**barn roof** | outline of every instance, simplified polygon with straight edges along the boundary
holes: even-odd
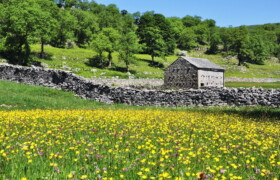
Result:
[[[225,69],[213,63],[207,59],[194,58],[183,56],[179,57],[187,61],[193,65],[198,68],[207,69],[216,69],[223,70]]]

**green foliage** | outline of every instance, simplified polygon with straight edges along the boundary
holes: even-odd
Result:
[[[178,46],[180,49],[189,50],[189,51],[198,46],[198,44],[196,40],[197,40],[197,37],[193,29],[191,28],[185,28],[181,33],[179,38],[178,41]]]
[[[251,41],[250,48],[252,50],[253,54],[249,61],[253,63],[263,65],[268,58],[269,56],[269,51],[268,47],[263,41],[260,36],[251,36],[250,43]]]
[[[139,52],[141,48],[139,44],[139,40],[137,36],[134,32],[130,32],[123,35],[120,40],[119,55],[119,60],[121,60],[125,62],[126,66],[127,72],[129,72],[129,67],[130,63],[134,61],[136,59],[134,55],[135,53]]]
[[[39,38],[43,42],[49,40],[52,33],[52,29],[55,25],[55,20],[52,18],[54,14],[52,8],[55,10],[56,6],[51,2],[47,0],[38,0],[40,1],[30,0],[23,1],[19,0],[6,0],[1,3],[0,9],[1,13],[1,31],[2,35],[6,38],[5,47],[5,53],[6,57],[11,63],[18,64],[27,65],[30,61],[30,43],[31,39]]]
[[[245,27],[245,26],[234,28],[222,28],[216,27],[216,22],[212,19],[207,19],[203,20],[200,16],[186,16],[182,18],[171,17],[167,18],[163,15],[151,11],[142,14],[138,12],[131,14],[126,10],[120,11],[116,5],[112,4],[107,6],[99,4],[94,1],[82,0],[63,0],[59,1],[47,0],[2,0],[0,3],[0,27],[1,55],[6,58],[12,63],[26,65],[30,64],[30,44],[41,43],[41,58],[45,57],[44,49],[47,44],[61,48],[73,48],[77,45],[82,48],[89,48],[94,49],[98,55],[90,60],[100,67],[110,66],[113,59],[113,53],[119,51],[122,57],[124,56],[125,45],[118,43],[119,41],[128,42],[130,38],[135,40],[130,40],[136,43],[136,38],[132,37],[135,32],[140,40],[137,47],[146,47],[137,49],[143,53],[151,55],[153,62],[156,57],[161,57],[173,55],[176,47],[182,50],[186,50],[190,52],[197,47],[207,48],[209,54],[215,54],[219,53],[238,56],[239,61],[239,65],[244,64],[248,62],[256,64],[265,64],[267,60],[270,56],[280,57],[280,24],[269,24]],[[134,59],[129,55],[132,58],[121,58],[122,59]],[[56,4],[60,4],[59,9]],[[128,35],[128,37],[122,37]]]
[[[140,39],[140,44],[145,44],[146,48],[143,49],[145,54],[146,53],[152,55],[152,59],[157,56],[161,56],[162,57],[169,54],[173,54],[176,46],[175,36],[175,32],[172,28],[170,21],[166,19],[163,15],[159,14],[155,14],[152,12],[146,12],[140,17],[140,21],[138,25],[137,33]]]
[[[55,36],[52,38],[51,43],[54,47],[64,48],[67,47],[71,47],[71,45],[66,43],[69,41],[67,40],[74,40],[74,29],[77,25],[77,19],[71,14],[69,10],[63,10],[61,9],[55,18],[57,19],[59,23],[58,27],[55,31]]]
[[[103,52],[107,52],[108,54],[108,66],[111,67],[112,59],[112,53],[117,50],[118,50],[118,46],[120,37],[119,32],[112,28],[103,28],[94,38],[92,44],[93,49],[98,52],[99,58],[102,59],[103,57]]]
[[[151,27],[147,27],[145,30],[146,35],[145,36],[143,40],[144,43],[145,41],[145,52],[147,52],[152,57],[152,61],[154,61],[154,58],[157,57],[162,57],[164,58],[166,50],[166,45],[164,40],[161,34],[160,35],[160,30],[159,30],[156,28]]]
[[[208,51],[205,53],[212,54],[217,54],[219,51],[219,47],[217,46],[221,43],[221,39],[216,28],[212,28],[211,30],[210,41],[210,47]]]
[[[184,17],[183,16],[182,21],[185,27],[191,27],[196,26],[201,23],[201,17],[199,16],[193,16],[195,17],[191,16],[188,15]]]
[[[119,59],[120,61],[124,61],[126,66],[126,71],[129,72],[129,66],[132,62],[136,60],[134,54],[138,53],[141,49],[141,45],[139,44],[139,40],[135,32],[136,28],[136,25],[132,22],[134,22],[134,20],[132,16],[126,13],[123,13],[122,16],[122,26],[120,39],[118,47]]]
[[[76,44],[80,47],[84,47],[90,43],[91,42],[92,34],[94,34],[99,31],[99,26],[97,23],[97,17],[91,13],[90,12],[79,9],[71,9],[70,13],[75,17],[77,21],[76,20],[77,23],[74,29],[74,36],[76,40]]]

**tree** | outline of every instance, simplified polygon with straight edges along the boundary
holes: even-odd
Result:
[[[53,17],[57,16],[59,10],[55,4],[50,1],[44,0],[37,0],[38,5],[39,4],[41,9],[40,13],[41,21],[38,22],[38,26],[39,26],[37,30],[39,38],[40,38],[41,46],[41,51],[40,56],[41,58],[45,58],[44,46],[47,42],[48,44],[52,38],[53,38],[58,27],[58,21]]]
[[[99,56],[99,58],[103,59],[103,52],[107,52],[108,54],[108,67],[111,67],[112,63],[112,53],[118,49],[119,40],[120,36],[117,30],[116,30],[112,28],[103,28],[98,34],[94,36],[94,41],[93,39],[92,45],[93,49],[98,52]]]
[[[136,27],[135,23],[134,25],[135,20],[132,15],[128,14],[123,14],[122,19],[121,29],[120,33],[121,33],[120,39],[118,53],[119,51],[119,60],[125,61],[127,73],[128,71],[129,73],[129,65],[130,65],[132,61],[136,59],[134,55],[136,53],[140,51],[141,49],[141,45],[139,44],[139,40],[135,32],[137,27]]]
[[[97,23],[97,19],[96,15],[92,14],[91,12],[78,9],[72,9],[70,12],[76,19],[77,24],[74,29],[74,35],[76,40],[76,44],[80,47],[84,47],[91,42],[92,34],[94,34],[99,30],[99,26]]]
[[[103,10],[98,13],[98,22],[100,29],[106,28],[109,27],[119,30],[120,28],[120,23],[121,15],[119,9],[113,4],[111,4],[103,8]]]
[[[77,25],[77,20],[70,12],[72,11],[67,9],[63,10],[61,9],[55,18],[57,19],[58,23],[58,28],[57,28],[54,33],[56,35],[52,38],[51,43],[54,47],[65,48],[66,45],[68,40],[74,40],[74,31]]]
[[[191,16],[188,15],[184,17],[183,16],[182,21],[185,27],[191,27],[199,25],[201,22],[201,17],[199,16],[193,16],[195,17]]]
[[[231,47],[232,47],[233,41],[233,37],[234,29],[232,28],[222,28],[221,27],[220,32],[221,41],[223,45],[223,49],[225,52],[229,52]]]
[[[109,43],[107,45],[106,50],[108,53],[108,67],[111,67],[112,63],[112,53],[118,49],[118,47],[120,36],[118,31],[112,28],[104,28],[102,31],[103,34],[107,37],[109,41],[108,41]]]
[[[143,49],[144,53],[153,54],[157,54],[156,56],[158,56],[160,51],[161,55],[173,54],[176,46],[176,42],[174,37],[175,33],[170,23],[163,15],[159,14],[154,14],[154,12],[146,12],[141,16],[140,21],[138,25],[137,34],[139,36],[141,44],[145,44],[146,48]],[[156,38],[151,36],[152,34],[157,36],[158,40],[156,40]],[[156,49],[157,53],[152,49]],[[154,57],[152,54],[152,56],[154,60],[155,55]],[[153,39],[148,39],[151,38]]]
[[[92,45],[93,50],[97,52],[98,54],[98,56],[101,60],[103,56],[103,52],[105,52],[108,44],[109,44],[109,40],[107,36],[106,37],[103,33],[99,33],[95,35],[94,34]]]
[[[207,45],[209,41],[210,37],[210,31],[209,27],[205,24],[200,24],[198,25],[191,28],[193,28],[195,33],[197,37],[197,42],[202,45]]]
[[[197,38],[196,34],[195,34],[193,29],[191,28],[185,28],[181,33],[181,34],[178,40],[178,46],[180,49],[187,50],[191,50],[199,44],[196,42]]]
[[[184,27],[182,20],[180,18],[176,17],[170,17],[172,18],[167,18],[174,33],[174,38],[176,41],[177,47],[179,44],[179,40],[181,37],[182,33],[185,29],[185,25]]]
[[[219,50],[218,46],[221,42],[221,40],[218,32],[216,28],[212,28],[211,30],[210,41],[210,47],[206,53],[211,54],[217,54]]]
[[[6,56],[10,62],[16,64],[26,65],[31,61],[30,54],[30,38],[45,38],[42,35],[44,31],[48,33],[49,25],[42,26],[42,22],[49,24],[52,19],[44,19],[46,14],[43,10],[41,4],[43,3],[48,4],[47,0],[43,1],[43,0],[39,3],[35,0],[5,0],[1,2],[0,10],[1,14],[0,18],[1,26],[1,31],[2,35],[6,38],[5,44]]]
[[[154,57],[164,57],[166,54],[166,45],[161,34],[160,35],[160,30],[159,30],[156,28],[149,27],[145,29],[146,35],[144,39],[143,40],[145,43],[145,52],[147,52],[147,54],[151,55],[153,63],[154,61]]]
[[[230,47],[232,51],[236,53],[239,62],[238,63],[239,66],[243,65],[246,61],[250,60],[253,54],[252,50],[250,48],[250,41],[249,34],[248,30],[246,26],[241,26],[235,29],[234,28],[233,37],[233,43],[231,47]]]
[[[269,49],[268,45],[265,44],[260,36],[255,35],[250,37],[250,48],[252,51],[252,56],[250,60],[250,62],[261,65],[263,65],[265,61],[269,56]]]
[[[134,32],[129,32],[127,33],[121,37],[120,41],[119,54],[119,59],[124,61],[126,65],[127,72],[129,72],[129,66],[132,61],[136,59],[135,58],[134,54],[140,51],[141,47],[139,44],[139,40],[137,36]]]

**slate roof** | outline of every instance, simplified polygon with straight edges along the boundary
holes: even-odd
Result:
[[[193,65],[198,68],[207,69],[216,69],[223,70],[225,69],[213,63],[207,59],[194,58],[183,56],[179,57],[182,58],[187,61]]]

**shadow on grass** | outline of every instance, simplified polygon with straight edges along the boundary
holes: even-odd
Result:
[[[48,53],[44,53],[44,58],[41,57],[41,53],[36,52],[32,52],[31,55],[32,56],[37,58],[46,60],[50,61],[54,60],[52,58],[53,54]]]
[[[111,70],[118,71],[123,73],[127,73],[127,69],[125,67],[113,66],[114,67],[110,68]],[[129,73],[134,74],[136,74],[136,71],[134,70],[129,70]]]
[[[141,61],[148,63],[149,66],[152,67],[159,68],[163,69],[164,68],[164,64],[160,62],[153,61],[145,59],[138,59]]]
[[[90,59],[89,57],[87,62],[85,62],[85,65],[92,67],[100,68],[103,69],[107,67],[108,66],[108,62],[106,58],[107,57],[104,57],[100,58],[99,56],[95,56],[91,58]]]
[[[279,121],[280,119],[280,109],[275,108],[263,107],[232,107],[228,108],[218,108],[210,109],[206,108],[205,111],[208,112],[218,113],[235,114],[244,117],[248,118],[252,118],[256,121],[268,121],[266,120],[273,121]]]

